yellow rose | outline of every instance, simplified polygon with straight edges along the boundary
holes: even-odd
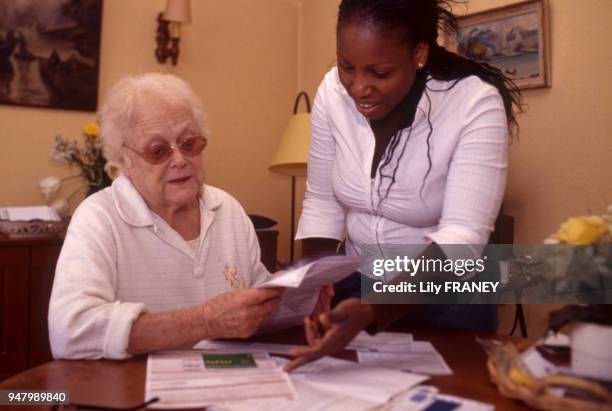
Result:
[[[89,137],[94,138],[98,137],[99,133],[99,127],[97,123],[89,123],[84,126],[83,129],[84,134]]]
[[[563,223],[555,237],[560,241],[569,244],[590,244],[596,242],[606,230],[606,225],[604,219],[598,216],[585,216],[572,218]]]

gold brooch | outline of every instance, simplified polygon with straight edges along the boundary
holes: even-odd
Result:
[[[242,281],[238,274],[237,266],[228,266],[226,263],[224,272],[224,276],[226,280],[229,284],[232,289],[240,289],[244,288]]]

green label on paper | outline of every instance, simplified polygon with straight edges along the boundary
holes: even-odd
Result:
[[[202,354],[204,362],[206,368],[249,368],[256,367],[256,363],[255,360],[251,354]]]

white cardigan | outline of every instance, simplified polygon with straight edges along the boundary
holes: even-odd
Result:
[[[506,180],[508,131],[502,98],[494,87],[473,76],[463,79],[451,88],[452,83],[430,79],[418,106],[410,137],[408,129],[403,131],[399,145],[385,174],[389,174],[398,161],[398,154],[405,143],[405,153],[398,166],[397,179],[385,201],[379,193],[380,169],[372,180],[370,174],[375,144],[375,139],[367,119],[356,110],[355,104],[339,80],[337,68],[333,68],[325,77],[318,90],[313,106],[307,188],[296,239],[322,237],[343,240],[347,232],[347,253],[359,254],[358,246],[365,244],[426,244],[432,241],[442,244],[485,244],[491,232],[503,198]],[[426,179],[421,196],[420,190],[428,168],[427,150],[428,112],[434,129],[430,139],[432,168]],[[384,180],[383,189],[389,184]]]
[[[195,306],[233,288],[248,287],[256,282],[264,280],[270,275],[260,261],[260,250],[252,223],[238,202],[222,190],[204,184],[200,201],[201,227],[199,252],[195,253],[186,241],[163,220],[151,211],[130,181],[122,175],[111,186],[87,198],[75,211],[58,261],[49,309],[49,334],[54,358],[99,358],[122,359],[130,357],[127,349],[132,323],[143,312],[158,313]]]

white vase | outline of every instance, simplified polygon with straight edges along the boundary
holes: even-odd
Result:
[[[612,381],[612,326],[607,326],[591,323],[579,322],[573,324],[571,334],[571,346],[572,350],[571,359],[571,366],[572,370],[576,375]]]

